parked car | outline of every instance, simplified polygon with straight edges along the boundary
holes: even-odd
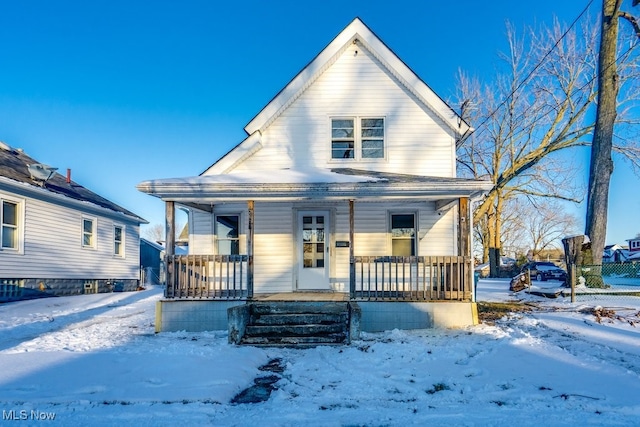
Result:
[[[553,280],[557,280],[565,282],[567,279],[567,272],[563,269],[551,262],[534,261],[524,264],[521,270],[522,273],[529,271],[531,279],[539,281]]]

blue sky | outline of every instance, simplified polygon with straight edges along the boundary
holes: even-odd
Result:
[[[459,68],[489,80],[494,71],[498,52],[506,50],[505,22],[509,20],[518,27],[551,21],[555,15],[563,22],[571,22],[587,4],[588,0],[518,2],[498,0],[482,2],[468,0],[450,1],[249,1],[227,2],[205,1],[70,1],[0,0],[0,140],[65,173],[70,167],[74,180],[154,223],[164,223],[164,205],[159,200],[138,192],[134,186],[143,180],[197,175],[245,137],[243,128],[255,114],[357,15],[404,61],[444,99],[452,98],[455,88],[455,76]],[[622,242],[640,232],[640,181],[620,162],[613,174],[608,241]],[[589,8],[595,16],[601,2],[596,0]],[[583,222],[584,207],[576,210]]]

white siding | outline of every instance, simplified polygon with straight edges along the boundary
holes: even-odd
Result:
[[[255,293],[292,292],[294,285],[293,279],[295,266],[294,259],[295,248],[294,243],[294,232],[293,205],[289,203],[255,203],[255,233],[254,284]]]
[[[4,251],[0,251],[0,278],[49,278],[72,279],[139,279],[139,225],[99,215],[93,212],[82,212],[76,209],[28,197],[18,196],[25,200],[24,239],[24,252],[20,254]],[[82,247],[82,214],[97,220],[95,249]],[[125,234],[124,257],[114,256],[114,225],[122,226]]]
[[[191,222],[189,225],[190,229],[189,242],[189,254],[214,254],[214,241],[213,216],[211,213],[194,209],[191,213],[190,218]]]
[[[296,210],[329,210],[331,214],[330,235],[331,283],[341,283],[348,287],[349,277],[349,248],[335,248],[335,241],[349,241],[349,214],[348,201],[328,203],[323,205],[298,203],[255,203],[254,292],[260,293],[292,292],[295,288],[295,279],[297,275],[296,244]],[[355,255],[370,256],[391,255],[391,248],[389,230],[389,212],[418,212],[418,255],[456,255],[455,230],[455,213],[453,209],[441,216],[435,211],[434,202],[412,203],[372,203],[355,202]],[[231,204],[214,208],[214,213],[242,213],[241,243],[241,253],[246,254],[247,213],[245,204]],[[200,213],[194,219],[194,233],[203,233],[210,228],[212,214]],[[204,250],[207,246],[198,246],[199,253],[214,253],[210,244],[208,252]]]
[[[323,168],[350,167],[363,169],[433,176],[455,177],[454,138],[441,121],[420,103],[367,51],[360,46],[355,45],[348,48],[342,56],[326,71],[263,132],[261,141],[263,148],[237,166],[237,171],[273,169],[310,166]],[[385,117],[385,143],[387,147],[387,158],[370,161],[330,160],[330,120],[331,116]]]

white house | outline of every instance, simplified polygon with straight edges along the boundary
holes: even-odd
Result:
[[[139,225],[147,222],[133,213],[103,198],[71,180],[69,171],[66,177],[57,173],[56,169],[39,163],[19,149],[0,143],[0,301],[51,295],[66,295],[113,290],[135,290],[139,283]]]
[[[439,326],[462,326],[473,322],[474,307],[471,238],[470,201],[492,188],[489,182],[456,178],[456,145],[471,128],[357,17],[276,95],[244,128],[248,137],[197,177],[152,180],[139,183],[138,189],[166,201],[168,236],[173,236],[175,204],[190,208],[189,256],[168,258],[171,275],[165,300],[158,306],[160,330],[185,329],[199,330],[221,327],[228,307],[263,299],[293,299],[300,301],[327,298],[340,299],[359,305],[361,330]]]

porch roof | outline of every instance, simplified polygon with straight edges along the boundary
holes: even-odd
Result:
[[[345,168],[323,169],[305,168],[243,172],[214,175],[144,181],[137,186],[138,190],[162,199],[191,204],[214,203],[249,200],[261,201],[300,200],[336,200],[353,199],[357,200],[402,199],[423,199],[438,200],[465,197],[475,198],[492,188],[491,182],[460,178],[420,176]]]

